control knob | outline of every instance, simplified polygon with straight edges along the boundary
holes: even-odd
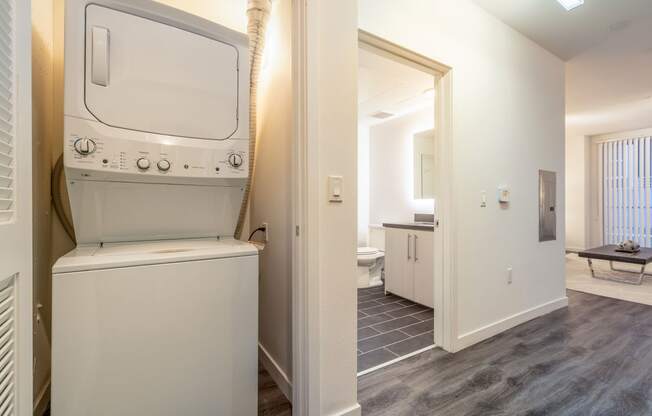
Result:
[[[94,153],[96,149],[96,143],[92,139],[84,138],[78,138],[74,143],[74,148],[78,154],[83,155],[88,155]]]
[[[165,159],[161,159],[157,164],[158,169],[164,172],[168,171],[171,167],[171,165],[169,161]]]
[[[149,169],[150,165],[150,161],[146,158],[142,157],[138,159],[136,163],[138,168],[142,170],[146,170]]]
[[[235,168],[239,168],[243,163],[243,159],[241,155],[237,154],[233,153],[235,154],[230,154],[228,158],[228,161],[231,167]]]

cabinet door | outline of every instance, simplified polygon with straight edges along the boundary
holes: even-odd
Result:
[[[434,307],[434,258],[433,233],[425,231],[418,231],[413,232],[414,238],[413,252],[414,268],[413,276],[414,280],[414,301],[429,307]]]
[[[404,282],[406,279],[406,273],[411,261],[411,241],[408,253],[408,238],[412,238],[406,230],[394,229],[386,229],[385,264],[385,286],[387,291],[402,297],[407,297],[410,295],[406,291]]]

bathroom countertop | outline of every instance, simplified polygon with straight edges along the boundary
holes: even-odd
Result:
[[[426,231],[434,231],[434,223],[426,222],[407,222],[403,223],[383,223],[383,227],[388,228],[409,229],[413,230]]]

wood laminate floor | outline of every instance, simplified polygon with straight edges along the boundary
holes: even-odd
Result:
[[[652,415],[652,307],[568,290],[569,307],[530,321],[456,354],[449,354],[439,349],[431,350],[359,378],[358,396],[364,415],[456,416],[469,415],[560,415],[577,416],[590,415],[621,416]]]
[[[267,371],[259,363],[258,386],[258,416],[291,416],[292,412],[290,403],[275,383]]]
[[[272,379],[266,370],[259,363],[258,382],[258,416],[291,416],[292,412],[291,405],[284,395]],[[50,410],[48,409],[43,416],[50,416]]]

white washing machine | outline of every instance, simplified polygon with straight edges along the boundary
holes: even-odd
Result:
[[[106,244],[102,246],[81,246],[58,261],[54,268],[53,301],[53,355],[52,414],[97,416],[134,415],[178,416],[253,415],[257,414],[257,278],[258,264],[256,248],[232,239],[199,239],[195,240]]]
[[[248,41],[247,36],[150,0],[65,0],[64,168],[78,248],[57,261],[53,268],[52,416],[254,415],[257,407],[257,321],[258,251],[251,245],[232,239],[248,173]]]

